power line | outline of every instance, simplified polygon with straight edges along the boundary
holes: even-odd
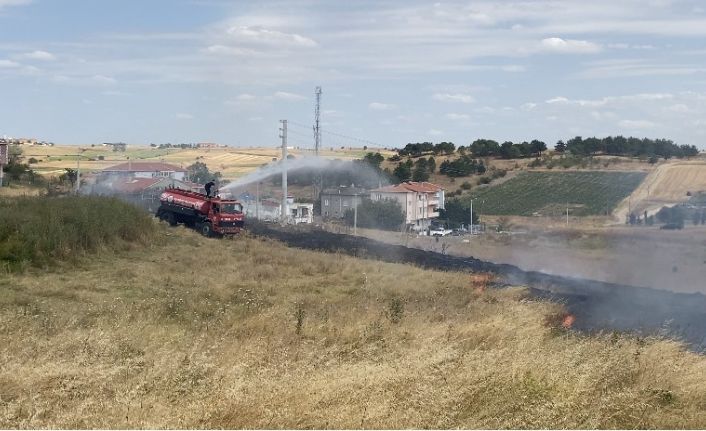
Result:
[[[322,133],[354,141],[366,144],[367,145],[379,147],[381,146],[380,144],[366,139],[354,137],[352,136],[337,132],[330,131],[325,129],[320,129],[320,133]],[[291,120],[290,119],[288,124],[298,126],[304,128],[309,129],[311,126]]]

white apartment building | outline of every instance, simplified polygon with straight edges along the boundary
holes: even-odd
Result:
[[[413,182],[409,181],[397,185],[393,185],[371,190],[370,195],[371,200],[376,201],[387,199],[392,199],[397,201],[405,213],[405,222],[408,228],[417,231],[421,231],[427,229],[430,225],[432,220],[439,217],[439,209],[445,209],[445,198],[444,189],[437,185],[426,182]]]

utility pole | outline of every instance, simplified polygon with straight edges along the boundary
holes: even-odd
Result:
[[[354,198],[353,202],[354,208],[354,236],[357,236],[357,194],[354,194]]]
[[[81,148],[79,147],[77,151],[78,151],[77,156],[77,170],[76,181],[76,185],[75,190],[76,188],[76,193],[78,194],[80,190],[80,164],[81,152]]]
[[[471,234],[472,236],[474,232],[473,211],[473,199],[471,199],[470,202],[470,208],[471,216],[470,220]]]
[[[259,212],[260,201],[259,188],[260,181],[257,181],[256,184],[256,219],[258,220],[260,219]]]
[[[322,90],[320,86],[316,86],[315,91],[316,102],[315,109],[314,140],[315,140],[315,157],[318,157],[321,144],[320,118],[321,108],[321,102]],[[314,199],[320,199],[320,194],[323,190],[322,177],[321,172],[315,175],[313,183]]]
[[[566,225],[568,228],[569,224],[569,204],[567,201],[566,212]]]
[[[9,145],[5,143],[0,143],[0,189],[3,185],[3,173],[4,165],[8,164],[8,159]]]
[[[315,109],[315,123],[314,127],[315,147],[315,156],[319,157],[319,151],[321,143],[320,124],[320,109],[322,90],[320,86],[317,86],[315,89],[316,102]]]
[[[283,225],[287,223],[288,210],[287,212],[287,194],[288,196],[287,187],[287,120],[279,120],[282,125],[280,129],[281,133],[280,137],[282,140],[282,189],[283,195],[282,200],[281,221]]]

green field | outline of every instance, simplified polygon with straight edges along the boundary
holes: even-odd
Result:
[[[573,216],[605,215],[611,212],[621,200],[628,196],[641,182],[647,174],[643,172],[525,172],[499,185],[476,189],[469,195],[461,199],[468,204],[470,199],[474,199],[474,204],[482,214],[501,215],[534,216],[532,215],[553,216],[565,214],[567,203]]]

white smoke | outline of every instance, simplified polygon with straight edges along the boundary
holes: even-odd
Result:
[[[220,188],[220,193],[230,192],[241,187],[259,182],[277,175],[281,175],[284,169],[293,173],[300,170],[306,169],[324,172],[340,172],[353,170],[360,175],[368,177],[372,183],[388,184],[388,180],[380,175],[380,173],[366,163],[362,163],[353,166],[351,161],[343,161],[339,159],[325,159],[320,157],[310,156],[305,156],[291,159],[287,159],[285,163],[281,161],[271,163],[262,167],[255,171]]]

